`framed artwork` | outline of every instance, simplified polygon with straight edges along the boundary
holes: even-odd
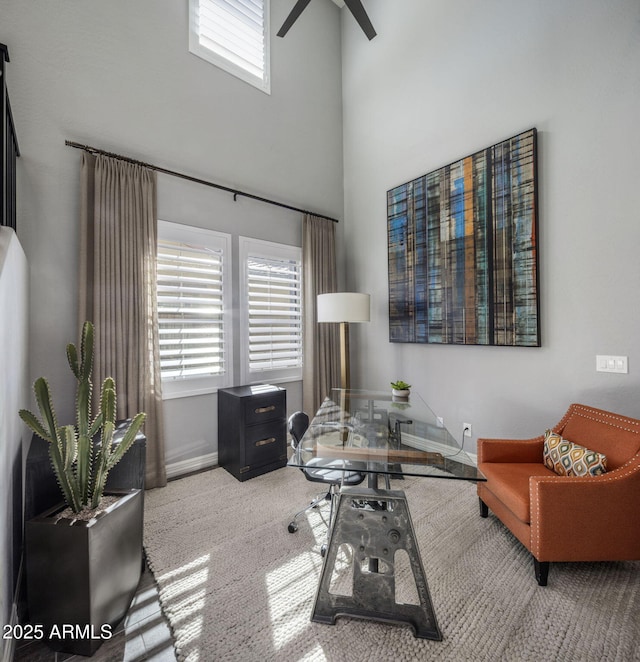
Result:
[[[538,278],[536,130],[534,128],[387,191],[390,342],[518,346],[540,346]]]

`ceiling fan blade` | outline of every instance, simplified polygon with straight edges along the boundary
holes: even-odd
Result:
[[[362,4],[361,0],[344,0],[345,3],[369,40],[372,40],[377,34]]]
[[[298,0],[277,34],[278,37],[284,37],[289,30],[293,24],[298,18],[302,12],[306,7],[309,4],[310,0]]]

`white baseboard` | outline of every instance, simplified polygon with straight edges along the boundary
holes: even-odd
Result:
[[[218,463],[218,453],[216,452],[172,463],[166,465],[166,470],[167,478],[170,479],[186,474],[212,467]]]

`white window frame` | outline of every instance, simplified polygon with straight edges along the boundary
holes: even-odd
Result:
[[[203,59],[248,83],[256,87],[267,94],[271,93],[270,82],[270,0],[189,0],[189,52]],[[241,40],[242,36],[235,32],[235,27],[232,22],[220,26],[219,40],[210,42],[211,48],[202,43],[200,25],[200,5],[206,3],[211,10],[223,12],[221,13],[233,18],[233,12],[241,12],[249,5],[261,2],[263,7],[263,32],[262,57],[263,61],[262,76],[251,72],[239,63],[243,58],[233,52],[233,41]],[[232,38],[227,42],[227,36]]]
[[[173,241],[222,251],[223,319],[224,367],[222,375],[193,376],[162,379],[163,400],[212,393],[219,389],[233,385],[233,343],[232,320],[232,266],[231,235],[210,230],[159,220],[158,225],[158,240]]]
[[[249,363],[249,320],[248,297],[248,278],[247,261],[249,256],[262,257],[269,259],[295,260],[301,264],[302,260],[302,249],[298,247],[240,236],[239,241],[240,288],[240,316],[241,328],[240,335],[241,347],[240,356],[242,383],[249,384],[262,382],[277,383],[302,380],[302,360],[299,366],[281,369],[251,371]],[[303,286],[302,287],[302,273],[300,279],[300,300],[302,305]],[[300,320],[301,326],[303,321],[301,312]],[[301,332],[301,344],[303,338]]]

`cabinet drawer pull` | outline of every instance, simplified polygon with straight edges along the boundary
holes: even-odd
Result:
[[[256,414],[260,414],[270,412],[275,410],[277,406],[273,405],[269,405],[271,406],[261,407],[257,408],[254,410]]]
[[[255,442],[255,446],[257,447],[262,446],[273,443],[276,441],[276,437],[271,437]]]

